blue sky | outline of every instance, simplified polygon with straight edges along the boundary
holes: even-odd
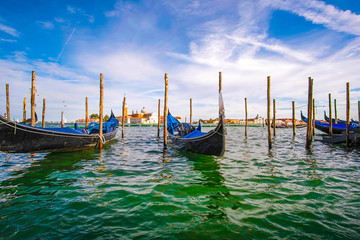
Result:
[[[36,111],[41,115],[42,99],[46,98],[46,120],[59,120],[63,110],[68,121],[85,117],[85,97],[89,97],[89,113],[97,113],[99,102],[99,74],[104,73],[104,113],[108,114],[112,108],[116,115],[121,115],[122,98],[126,94],[129,110],[140,110],[144,106],[150,111],[157,111],[157,100],[164,97],[164,72],[169,74],[169,108],[173,114],[189,119],[189,98],[193,99],[193,119],[217,118],[218,71],[223,73],[223,93],[227,118],[244,118],[244,97],[248,99],[249,117],[266,116],[266,77],[271,76],[272,82],[271,97],[276,99],[277,117],[291,117],[291,101],[296,101],[298,119],[300,110],[306,111],[308,77],[314,78],[314,95],[317,107],[317,118],[322,118],[324,110],[328,111],[328,94],[337,99],[339,118],[345,118],[345,96],[346,82],[350,82],[351,96],[351,117],[358,119],[357,103],[360,99],[360,77],[359,73],[360,59],[360,5],[357,0],[211,0],[203,1],[171,0],[118,1],[114,0],[100,1],[31,0],[0,1],[0,99],[0,110],[6,113],[5,96],[5,84],[10,83],[11,119],[22,118],[22,100],[26,96],[28,107],[30,103],[31,70],[36,71],[37,103]]]

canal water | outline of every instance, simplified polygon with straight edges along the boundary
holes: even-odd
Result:
[[[253,127],[248,129],[248,138],[244,137],[244,127],[228,127],[226,149],[223,157],[205,156],[177,150],[169,146],[167,153],[162,152],[163,143],[157,139],[157,127],[127,127],[124,140],[118,132],[117,139],[103,149],[68,152],[24,154],[10,154],[0,153],[0,239],[360,239],[360,152],[356,149],[352,150],[315,141],[311,152],[305,149],[305,129],[297,129],[297,136],[293,138],[291,129],[277,129],[277,135],[273,140],[273,148],[268,151],[267,128]]]

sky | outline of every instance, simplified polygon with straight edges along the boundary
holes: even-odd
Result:
[[[129,111],[139,111],[144,107],[150,112],[157,112],[159,98],[163,109],[164,91],[164,75],[168,72],[169,90],[169,109],[173,115],[190,118],[190,97],[193,103],[193,120],[218,117],[218,78],[221,71],[226,118],[245,118],[244,98],[247,98],[249,119],[259,115],[265,117],[267,106],[267,77],[271,76],[271,98],[276,100],[276,117],[291,117],[292,100],[296,105],[296,117],[300,119],[300,111],[307,112],[308,77],[314,78],[314,96],[316,104],[316,118],[323,119],[323,112],[328,110],[329,93],[337,101],[338,117],[345,120],[346,82],[350,82],[351,117],[358,120],[358,102],[360,98],[360,5],[358,0],[203,0],[145,0],[141,1],[109,0],[31,0],[1,0],[0,8],[0,114],[6,113],[6,83],[10,85],[10,119],[22,119],[24,96],[27,101],[27,116],[30,116],[31,71],[36,71],[36,112],[41,116],[43,99],[46,99],[46,121],[59,121],[63,110],[68,121],[85,117],[85,97],[89,98],[89,113],[99,113],[99,86],[100,72],[104,77],[104,115],[113,110],[116,116],[121,116],[122,98],[126,96]]]

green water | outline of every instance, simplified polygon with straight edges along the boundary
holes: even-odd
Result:
[[[297,129],[298,135],[293,139],[291,129],[279,129],[273,143],[273,149],[269,151],[267,145],[267,128],[248,128],[248,137],[244,138],[244,128],[238,127],[228,128],[226,151],[224,157],[217,157],[194,154],[169,148],[166,154],[162,152],[162,142],[157,140],[157,128],[127,127],[124,141],[119,133],[117,139],[102,150],[91,150],[62,153],[11,154],[0,153],[0,239],[360,239],[360,167],[359,150],[347,150],[338,146],[328,145],[315,141],[312,151],[305,150],[305,129]]]

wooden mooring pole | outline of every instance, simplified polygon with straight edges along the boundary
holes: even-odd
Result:
[[[312,123],[313,99],[313,80],[310,76],[308,79],[309,80],[308,93],[308,104],[307,125],[306,144],[306,148],[309,149],[311,148],[312,144],[312,136],[313,138],[312,129]]]
[[[24,97],[23,104],[23,121],[25,124],[26,118],[26,97]]]
[[[247,98],[245,98],[245,137],[247,137],[247,133],[248,119],[247,104]]]
[[[277,100],[273,99],[273,132],[274,130],[273,134],[275,138],[276,135],[276,101]]]
[[[62,111],[61,114],[61,127],[64,128],[64,111]]]
[[[358,120],[360,123],[360,101],[358,101]]]
[[[346,85],[346,146],[349,147],[350,147],[350,141],[349,136],[350,138],[350,131],[349,133],[350,127],[350,97],[349,82],[347,82]]]
[[[222,72],[219,72],[219,94],[222,90]]]
[[[104,74],[100,73],[100,95],[99,112],[99,135],[100,139],[99,144],[99,149],[102,149],[103,147],[103,114],[103,75]]]
[[[42,126],[44,129],[45,125],[45,110],[46,100],[44,97],[43,101],[43,105],[42,116]]]
[[[271,121],[270,117],[271,113],[271,98],[270,94],[271,80],[269,75],[267,78],[267,112],[268,130],[268,146],[270,150],[272,146],[271,135]]]
[[[332,113],[331,98],[331,93],[329,93],[329,119],[330,117],[329,126],[329,135],[332,136],[333,132],[333,126],[332,121],[333,123],[332,118]]]
[[[335,120],[335,124],[339,123],[338,122],[338,121],[337,118],[338,120],[337,115],[337,108],[336,99],[334,99],[334,108]]]
[[[313,111],[312,126],[312,133],[314,137],[315,135],[315,116],[316,112],[315,105],[315,100],[313,97]]]
[[[85,100],[85,113],[86,111],[85,116],[85,127],[88,127],[88,97],[86,97]]]
[[[35,85],[35,71],[32,71],[32,77],[31,94],[31,126],[35,126],[35,90],[36,92]]]
[[[297,135],[296,134],[296,130],[295,115],[295,101],[292,101],[292,118],[293,132],[293,136]]]
[[[164,149],[167,149],[167,119],[168,105],[167,107],[168,99],[168,75],[169,74],[165,73],[165,78],[164,76],[165,83],[165,87],[164,104]]]
[[[125,116],[125,109],[126,103],[126,99],[125,95],[123,99],[122,114],[122,138],[124,138],[124,132]]]
[[[158,138],[160,138],[160,122],[161,108],[161,101],[162,100],[158,99]]]
[[[7,115],[7,119],[11,120],[10,119],[10,107],[9,92],[9,84],[6,84],[6,103]]]
[[[192,124],[192,98],[190,98],[190,124]]]

